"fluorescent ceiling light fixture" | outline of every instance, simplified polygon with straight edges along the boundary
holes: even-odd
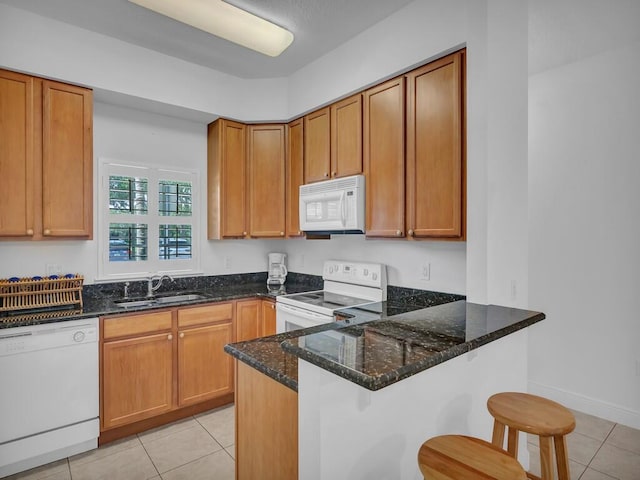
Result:
[[[292,33],[268,21],[220,0],[128,0],[131,2],[199,29],[269,56],[275,57],[281,54],[292,42],[294,37]]]

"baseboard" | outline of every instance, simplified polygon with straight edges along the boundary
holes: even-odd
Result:
[[[547,385],[542,384],[529,380],[528,385],[529,393],[548,398],[558,402],[570,409],[574,410],[628,426],[636,429],[640,429],[640,411],[636,411],[607,402]]]

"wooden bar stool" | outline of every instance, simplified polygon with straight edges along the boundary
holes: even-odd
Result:
[[[506,392],[493,395],[487,401],[488,410],[494,418],[494,423],[492,443],[503,449],[505,432],[505,427],[509,426],[507,451],[512,457],[517,458],[518,446],[518,432],[520,431],[540,436],[540,454],[541,478],[527,472],[527,476],[532,479],[553,480],[553,458],[551,448],[551,439],[554,443],[558,476],[559,480],[570,480],[569,465],[565,436],[575,429],[575,419],[572,413],[565,407],[551,400],[530,394],[513,392]]]
[[[526,473],[518,461],[511,457],[503,450],[483,440],[471,437],[458,435],[445,435],[432,438],[422,444],[418,454],[418,461],[420,470],[426,480],[526,480]]]

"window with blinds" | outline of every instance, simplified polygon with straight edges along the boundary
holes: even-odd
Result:
[[[100,196],[102,205],[99,223],[102,257],[98,274],[103,278],[145,276],[158,273],[186,273],[198,270],[196,203],[197,174],[193,172],[172,170],[140,165],[127,165],[102,159],[99,164],[102,178]]]

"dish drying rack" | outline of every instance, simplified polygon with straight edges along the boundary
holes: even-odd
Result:
[[[56,309],[51,307],[82,309],[83,302],[82,298],[83,276],[68,274],[63,277],[55,278],[51,277],[45,278],[41,277],[0,279],[0,312],[15,312],[22,313],[27,310]]]

